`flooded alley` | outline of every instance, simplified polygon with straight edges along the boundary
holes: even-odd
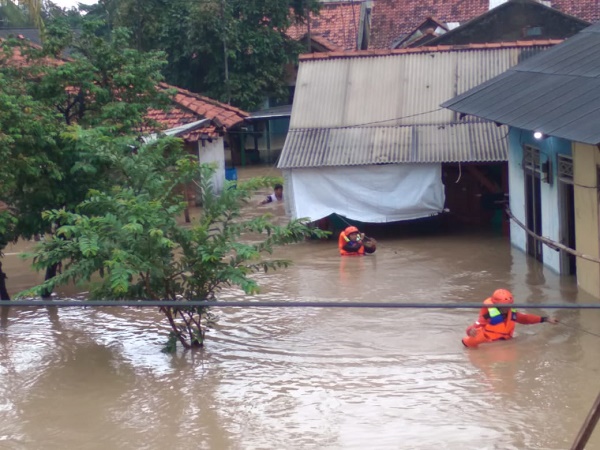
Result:
[[[460,341],[467,326],[477,318],[475,309],[214,308],[219,320],[209,332],[206,347],[200,352],[160,353],[169,328],[156,309],[110,308],[4,308],[0,324],[0,449],[156,449],[177,448],[220,449],[569,449],[600,388],[600,311],[552,310],[552,302],[588,303],[598,301],[577,290],[574,279],[560,278],[509,245],[507,238],[489,232],[416,232],[380,235],[376,254],[359,258],[340,258],[335,241],[308,241],[280,249],[275,256],[293,260],[291,268],[259,275],[261,293],[248,298],[233,288],[220,293],[220,300],[396,302],[429,302],[453,304],[482,301],[500,286],[512,290],[518,303],[548,304],[547,309],[526,311],[559,317],[561,324],[517,325],[516,339],[465,351]],[[17,256],[22,247],[9,248],[4,264],[12,294],[33,281]],[[251,208],[253,213],[270,212],[284,219],[283,206],[272,204]],[[600,430],[595,430],[587,449],[600,449]]]

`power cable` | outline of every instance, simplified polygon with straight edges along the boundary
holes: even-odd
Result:
[[[328,130],[335,129],[346,129],[364,127],[370,125],[378,124],[411,118],[444,110],[444,107],[431,110],[393,118],[375,121],[352,124],[353,125],[334,126],[330,126],[319,128],[290,128],[288,133],[299,131],[303,131],[307,129],[324,129]],[[257,132],[253,132],[238,130],[228,130],[227,134],[251,134]],[[441,124],[434,124],[418,124],[418,126],[425,126],[429,125],[436,126],[440,126]],[[399,125],[402,126],[415,126],[415,124],[408,124],[406,125]],[[469,123],[475,123],[474,121]],[[449,124],[443,124],[444,126]]]
[[[419,116],[429,114],[440,111],[444,110],[444,108],[438,108],[431,110],[422,112],[399,117],[375,121],[359,123],[350,125],[336,126],[328,126],[323,128],[329,130],[334,129],[341,129],[354,128],[383,123],[405,119]],[[300,131],[305,129],[302,128],[297,128],[293,129],[290,129],[289,132]],[[405,126],[413,126],[416,124],[409,124]],[[419,124],[419,126],[428,125],[426,124]],[[441,124],[429,124],[438,126]]]
[[[290,302],[280,301],[205,301],[195,300],[191,301],[177,300],[173,301],[165,300],[85,300],[81,301],[69,300],[14,300],[12,301],[0,301],[0,307],[9,307],[13,306],[28,307],[133,307],[209,307],[276,308],[381,308],[388,309],[392,308],[405,309],[479,309],[483,307],[482,303],[458,303],[382,302],[378,303],[372,302],[328,301],[294,301]],[[511,305],[512,308],[533,309],[545,309],[600,310],[600,303],[583,303],[579,304],[567,303],[547,303],[545,304],[517,304]]]
[[[600,334],[595,333],[584,329],[577,326],[572,325],[565,323],[559,321],[558,323],[566,327],[574,329],[600,338]]]

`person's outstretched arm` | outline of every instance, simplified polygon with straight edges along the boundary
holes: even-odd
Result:
[[[530,324],[534,324],[546,322],[553,324],[559,323],[557,318],[551,317],[541,316],[532,314],[528,314],[517,312],[516,315],[516,322],[522,324],[528,325]]]

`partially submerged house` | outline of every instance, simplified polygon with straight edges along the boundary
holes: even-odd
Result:
[[[289,37],[302,43],[304,49],[302,53],[336,52],[350,50],[367,49],[370,0],[347,0],[321,3],[319,13],[311,14],[306,22],[291,26],[286,33]],[[247,154],[239,163],[243,165],[250,163],[275,163],[280,155],[289,127],[289,122],[297,75],[297,64],[289,64],[286,68],[286,80],[290,94],[287,100],[276,102],[269,98],[263,108],[250,114],[243,135],[243,145]]]
[[[343,1],[323,2],[317,14],[310,14],[306,23],[295,25],[287,29],[287,34],[293,39],[304,41],[308,52],[318,51],[351,50],[367,49],[370,4],[368,0],[349,0]]]
[[[248,113],[230,105],[224,104],[210,98],[176,87],[161,83],[159,88],[165,90],[173,90],[175,94],[172,99],[173,105],[168,111],[158,110],[149,111],[147,117],[161,125],[160,129],[154,130],[173,136],[180,137],[184,142],[185,147],[188,152],[197,156],[200,163],[207,163],[214,164],[217,170],[213,179],[213,185],[218,192],[222,189],[225,181],[226,165],[229,161],[241,161],[240,130]],[[183,192],[191,205],[197,204],[198,200],[195,187],[191,185]]]
[[[464,24],[494,8],[503,4],[508,0],[421,0],[417,1],[395,0],[378,0],[372,5],[369,42],[369,49],[387,49],[392,48],[394,44],[415,32],[426,18],[430,17],[448,26],[449,30]],[[590,23],[600,20],[600,5],[597,0],[540,0],[539,3]],[[531,29],[528,33],[536,33],[540,30]],[[544,36],[538,36],[533,39],[540,39]]]
[[[600,205],[598,193],[600,189],[600,128],[597,123],[600,112],[600,23],[586,29],[563,43],[516,66],[492,79],[445,102],[444,106],[463,115],[487,119],[510,126],[509,143],[510,209],[514,219],[511,224],[511,244],[538,259],[547,266],[563,274],[577,274],[578,286],[600,298]]]
[[[443,35],[449,31],[453,25],[445,23],[433,17],[428,17],[412,31],[401,37],[392,43],[391,48],[396,49],[410,47],[429,46],[429,43],[438,37]]]
[[[318,15],[311,15],[308,22],[288,29],[288,35],[303,42],[305,46],[305,53],[315,53],[349,51],[370,48],[390,48],[397,49],[410,47],[510,42],[529,40],[563,39],[572,35],[590,24],[566,13],[576,13],[584,18],[593,19],[598,8],[588,0],[582,0],[584,5],[578,5],[575,0],[545,1],[541,3],[536,0],[461,0],[408,2],[396,0],[356,0],[340,2],[324,2]],[[270,103],[263,108],[250,114],[244,145],[249,156],[242,163],[251,162],[274,163],[281,153],[288,130],[292,99],[286,105]],[[289,66],[288,81],[291,94],[296,88],[297,68]],[[558,8],[550,8],[550,3]]]
[[[590,25],[587,21],[567,14],[561,11],[534,0],[509,0],[477,17],[457,27],[429,40],[427,45],[462,45],[478,43],[510,42],[528,40],[551,39],[563,39],[573,35]]]
[[[301,56],[296,93],[292,110],[290,129],[278,165],[283,172],[286,192],[286,206],[293,218],[306,217],[316,221],[333,213],[358,221],[376,223],[416,219],[438,214],[446,208],[468,220],[483,221],[486,214],[485,195],[501,198],[506,189],[507,129],[492,122],[475,119],[460,121],[457,114],[439,107],[441,102],[503,72],[528,56],[553,46],[557,41],[527,42],[377,51],[326,53]]]

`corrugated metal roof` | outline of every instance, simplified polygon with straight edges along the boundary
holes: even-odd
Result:
[[[281,118],[286,117],[290,117],[291,113],[292,105],[282,105],[284,106],[279,106],[260,110],[250,113],[246,120],[269,119]]]
[[[440,107],[440,103],[456,93],[463,92],[491,78],[518,63],[524,52],[542,51],[551,45],[526,46],[502,44],[492,48],[484,47],[429,51],[389,53],[378,56],[361,52],[354,55],[347,53],[342,57],[306,59],[301,61],[297,80],[289,133],[279,161],[279,168],[418,162],[483,161],[503,161],[507,159],[506,146],[502,130],[492,124],[473,119],[458,124],[458,114]]]
[[[490,122],[453,123],[453,124],[335,128],[295,129],[288,132],[285,147],[286,151],[282,152],[278,166],[281,169],[383,164],[456,162],[462,161],[481,162],[506,161],[508,148],[506,127],[499,127]]]
[[[590,144],[600,144],[600,128],[598,120],[600,113],[600,23],[588,28],[563,43],[516,66],[504,73],[444,103],[443,106],[462,113],[477,116],[523,129],[540,131],[545,134]]]
[[[389,54],[384,56],[364,56],[359,52],[356,57],[331,58],[301,61],[297,79],[290,128],[321,128],[370,124],[401,125],[406,124],[446,123],[454,121],[456,115],[452,112],[439,107],[440,103],[473,87],[505,71],[519,62],[523,47],[514,47],[481,49]],[[436,110],[428,114],[420,113]]]

